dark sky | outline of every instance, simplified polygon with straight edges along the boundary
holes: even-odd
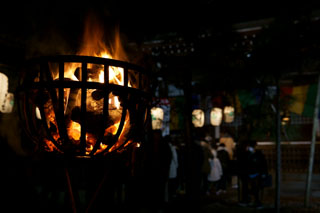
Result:
[[[187,33],[207,28],[215,28],[232,23],[237,23],[257,19],[267,18],[280,15],[292,15],[306,12],[312,9],[320,8],[319,3],[315,3],[308,1],[292,2],[289,4],[281,4],[276,1],[234,1],[226,0],[222,1],[212,0],[180,1],[158,0],[126,1],[122,0],[100,1],[58,1],[35,1],[20,3],[10,2],[1,7],[0,16],[0,33],[7,33],[25,35],[44,34],[52,32],[52,30],[72,37],[79,34],[82,30],[84,18],[90,10],[100,17],[108,25],[119,24],[121,32],[127,34],[129,38],[136,39],[152,38],[155,34],[173,32],[183,32]]]

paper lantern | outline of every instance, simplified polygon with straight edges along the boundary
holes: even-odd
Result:
[[[200,109],[195,109],[194,111],[193,109],[192,116],[192,123],[193,123],[195,127],[202,127],[204,124],[204,119],[205,121],[204,117],[205,119],[204,111]]]
[[[39,108],[37,106],[35,109],[36,118],[40,120],[41,120],[41,113]]]
[[[210,121],[211,125],[215,126],[219,126],[221,124],[222,120],[222,109],[216,107],[212,109],[210,113]]]
[[[8,78],[5,74],[1,73],[0,74],[0,111],[3,112],[2,110],[4,106],[5,98],[6,100],[6,95],[8,92]]]
[[[234,107],[230,106],[226,106],[225,108],[224,106],[224,120],[226,123],[230,123],[233,122],[234,118]]]
[[[0,111],[4,113],[11,113],[13,109],[14,103],[14,94],[12,93],[7,93],[5,96],[5,98],[3,104],[2,103]]]
[[[282,125],[286,125],[290,123],[291,118],[289,117],[291,117],[289,112],[287,110],[286,112],[283,112],[279,115],[281,115],[281,123]]]
[[[160,129],[162,128],[164,115],[164,110],[162,108],[158,107],[153,107],[151,110],[152,126],[152,128],[153,130]]]

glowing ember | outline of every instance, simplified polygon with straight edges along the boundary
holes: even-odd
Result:
[[[44,147],[46,151],[51,152],[53,152],[55,150],[59,152],[61,152],[52,142],[46,139],[44,139],[45,145],[45,147]]]
[[[78,141],[80,140],[81,132],[81,125],[79,123],[71,121],[70,124],[69,128],[68,129],[68,134],[69,138],[74,139],[72,140]]]
[[[121,145],[123,144],[126,138],[125,137],[128,132],[130,125],[129,113],[127,113],[126,116],[124,124],[124,128],[123,128],[118,140],[114,146],[110,148],[109,152],[111,152],[116,149]],[[113,125],[114,126],[116,126],[116,128],[112,127],[107,128],[105,132],[105,135],[110,132],[111,134],[115,135],[117,132],[117,130],[119,127],[120,122]],[[127,145],[132,143],[132,141],[129,141],[127,144]]]
[[[117,96],[113,96],[112,98],[109,98],[109,102],[108,100],[110,107],[111,105],[111,109],[113,105],[116,109],[120,109],[120,102]]]
[[[108,135],[106,134],[111,133],[113,135],[115,135],[117,132],[117,130],[120,124],[120,120],[119,122],[109,127],[105,130],[105,135]]]
[[[86,153],[87,155],[90,154],[90,153],[93,149],[93,145],[89,145],[89,147],[86,147]]]
[[[104,151],[108,146],[108,145],[101,143],[100,144],[100,148],[94,153],[97,154],[98,154]]]

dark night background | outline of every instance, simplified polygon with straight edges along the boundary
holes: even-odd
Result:
[[[223,25],[279,16],[292,16],[304,14],[319,8],[319,4],[314,1],[303,1],[293,2],[289,4],[272,1],[263,1],[259,2],[253,1],[209,1],[201,0],[196,2],[174,1],[95,1],[81,3],[77,1],[51,1],[41,2],[35,1],[25,2],[18,5],[14,2],[8,2],[6,6],[2,7],[1,18],[1,31],[11,33],[17,33],[21,35],[25,35],[39,33],[47,28],[57,28],[67,34],[81,29],[83,18],[89,10],[93,10],[107,19],[119,22],[123,32],[136,39],[145,39],[149,36],[154,36],[160,33],[177,32],[194,33],[199,30],[210,27],[214,27],[218,28]]]
[[[51,33],[57,34],[72,41],[76,40],[83,27],[83,20],[89,11],[93,11],[100,16],[107,23],[120,24],[120,31],[133,41],[143,41],[154,39],[158,34],[177,33],[181,33],[187,35],[195,34],[202,30],[210,28],[219,31],[231,24],[273,17],[296,17],[310,12],[319,8],[319,4],[315,1],[303,1],[293,2],[289,4],[270,1],[219,1],[201,0],[196,2],[174,1],[93,1],[81,3],[77,1],[50,1],[40,2],[36,1],[24,2],[17,4],[13,1],[2,7],[1,16],[1,32],[20,38],[26,38],[33,36],[46,34],[47,36]]]
[[[117,27],[119,27],[124,45],[134,44],[140,52],[146,42],[161,40],[165,43],[182,38],[187,41],[193,42],[197,47],[195,52],[192,56],[194,63],[200,63],[216,66],[218,71],[222,65],[213,61],[229,59],[234,61],[246,59],[239,58],[242,50],[230,52],[232,42],[237,39],[232,30],[232,25],[252,21],[272,18],[279,20],[279,24],[269,34],[265,40],[256,51],[265,53],[256,54],[258,58],[252,63],[261,63],[256,66],[261,66],[266,58],[280,58],[276,56],[268,56],[270,49],[281,57],[288,48],[296,48],[288,40],[296,39],[287,35],[291,26],[287,26],[286,22],[303,19],[310,16],[320,8],[319,2],[313,1],[299,1],[288,4],[275,1],[218,1],[203,0],[195,2],[173,1],[89,1],[84,3],[76,1],[50,1],[42,2],[34,1],[17,3],[9,1],[1,10],[0,20],[1,26],[0,32],[2,37],[1,57],[4,62],[15,63],[18,56],[21,60],[39,55],[71,53],[76,52],[80,45],[83,32],[84,21],[90,12],[96,15],[105,26],[106,35]],[[306,32],[304,43],[317,36],[309,37],[315,29],[310,29],[300,29]],[[200,34],[211,32],[212,38],[198,40]],[[206,77],[208,71],[200,68],[196,75]],[[250,65],[249,69],[254,69],[251,62],[244,62]],[[190,61],[177,56],[178,60]],[[231,52],[234,56],[227,57]],[[216,49],[210,49],[213,45]],[[269,45],[268,49],[262,49]],[[225,63],[234,63],[230,61]]]
[[[0,8],[0,63],[9,66],[6,73],[11,80],[9,91],[14,92],[18,83],[19,69],[25,60],[36,56],[62,54],[75,54],[81,45],[84,23],[88,15],[95,14],[103,24],[106,35],[112,35],[115,29],[119,27],[122,42],[132,62],[143,66],[153,74],[155,85],[173,84],[187,92],[186,102],[191,105],[193,100],[189,99],[193,94],[210,95],[232,93],[237,89],[260,88],[264,89],[270,85],[274,86],[276,78],[283,77],[283,83],[288,81],[284,78],[290,75],[289,81],[293,85],[315,83],[317,79],[312,76],[302,75],[306,72],[318,73],[320,57],[320,26],[319,21],[320,1],[293,1],[289,3],[277,1],[224,1],[208,0],[186,1],[122,1],[58,1],[49,1],[7,2]],[[43,172],[36,169],[36,173],[32,173],[31,164],[25,150],[32,149],[34,145],[26,144],[19,144],[22,140],[30,142],[22,132],[13,115],[0,114],[1,142],[11,141],[9,145],[5,142],[0,145],[7,152],[2,157],[6,174],[6,181],[1,186],[7,194],[7,207],[21,204],[14,202],[15,197],[22,204],[14,209],[34,209],[33,205],[42,200],[40,196],[35,196],[41,189],[41,184],[48,184],[42,177],[50,176],[49,181],[55,181],[60,190],[64,190],[65,184],[62,168],[51,171],[47,167]],[[242,112],[249,114],[243,118],[250,122],[244,126],[243,135],[253,129],[271,129],[275,126],[270,107],[265,111],[265,105],[260,104],[258,108],[248,108]],[[242,33],[234,32],[249,23],[254,23],[263,19],[268,26],[264,28],[261,34],[257,33],[253,46],[238,45],[244,42]],[[191,44],[186,54],[169,54],[158,51],[162,46],[181,45],[182,43]],[[310,124],[302,130],[304,134],[298,136],[304,140],[310,140]],[[116,187],[121,180],[110,179],[107,187]],[[51,203],[42,203],[37,210],[50,208]],[[115,168],[117,175],[129,175],[121,173],[121,168]],[[167,99],[166,89],[158,91]],[[267,125],[261,122],[264,118],[269,119]],[[267,139],[274,139],[274,130]],[[84,171],[75,166],[75,173]],[[31,188],[39,180],[38,188]],[[157,77],[161,77],[164,82],[157,82]],[[69,203],[64,206],[71,211]],[[140,191],[136,185],[132,190]],[[29,197],[30,190],[35,197]],[[143,184],[142,180],[134,183]],[[139,202],[139,197],[132,200]],[[106,198],[112,195],[105,193]],[[99,172],[98,177],[104,177]],[[82,183],[75,181],[81,187]],[[216,92],[221,90],[226,93]],[[222,100],[226,103],[230,100]],[[10,127],[6,122],[10,122]],[[36,176],[33,180],[32,175]]]

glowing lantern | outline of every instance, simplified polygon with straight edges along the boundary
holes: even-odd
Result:
[[[0,109],[1,112],[6,113],[11,113],[13,109],[14,101],[14,94],[12,93],[7,93],[5,97],[4,101]]]
[[[289,112],[287,111],[283,113],[282,112],[281,119],[282,117],[281,122],[282,123],[280,124],[285,125],[289,124],[290,120],[290,116],[291,117]]]
[[[230,106],[226,106],[224,109],[224,120],[226,123],[230,123],[233,122],[234,118],[234,107]]]
[[[164,116],[164,110],[162,108],[158,107],[153,107],[151,110],[152,126],[152,128],[153,130],[160,129],[162,128]]]
[[[36,118],[40,120],[41,120],[41,113],[38,107],[35,108]]]
[[[212,109],[210,113],[210,121],[211,125],[215,126],[219,126],[221,124],[222,120],[222,109],[216,107]]]
[[[6,95],[8,91],[8,78],[5,74],[1,73],[0,74],[0,111],[3,112],[3,108],[6,97]]]
[[[204,125],[205,115],[203,110],[199,109],[195,109],[194,111],[193,109],[192,116],[192,123],[193,123],[195,127],[202,127]]]

